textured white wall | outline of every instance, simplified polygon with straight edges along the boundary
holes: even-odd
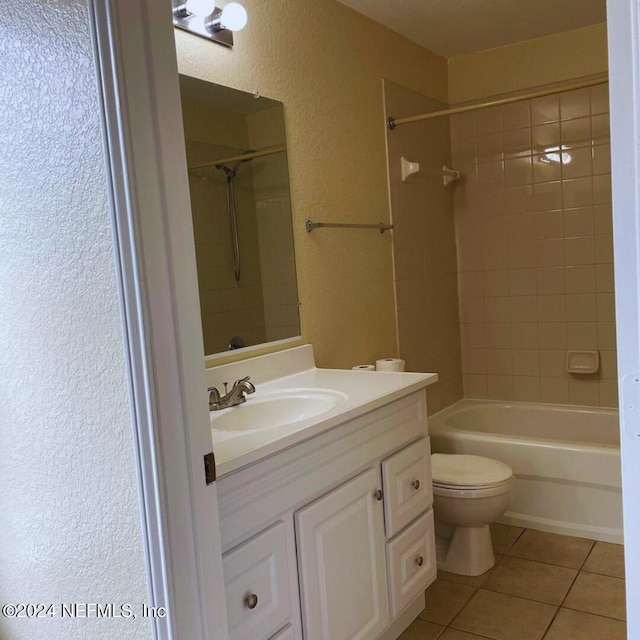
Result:
[[[3,0],[0,22],[0,286],[0,603],[35,602],[146,603],[146,581],[124,358],[104,172],[95,72],[85,4],[80,0]],[[0,617],[0,636],[3,640],[95,638],[151,638],[148,620],[45,619],[15,620]]]

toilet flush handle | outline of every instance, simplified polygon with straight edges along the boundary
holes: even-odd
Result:
[[[420,489],[420,482],[419,480],[415,480],[412,482],[412,486],[416,491]]]

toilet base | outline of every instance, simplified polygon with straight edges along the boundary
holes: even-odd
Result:
[[[437,569],[451,573],[469,576],[477,576],[483,574],[494,566],[495,561],[489,525],[474,527],[452,527],[452,537],[438,536],[438,526],[436,526]],[[440,529],[446,529],[448,525],[440,525]]]

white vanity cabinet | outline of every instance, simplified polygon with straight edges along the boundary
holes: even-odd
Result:
[[[228,609],[231,640],[394,640],[424,607],[424,590],[435,577],[435,541],[433,527],[430,458],[425,395],[422,389],[353,419],[268,458],[222,477],[218,485]]]

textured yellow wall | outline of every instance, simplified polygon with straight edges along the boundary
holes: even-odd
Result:
[[[608,66],[606,23],[527,41],[449,60],[449,103],[454,104],[534,87],[607,72]]]
[[[235,35],[236,45],[230,50],[176,29],[179,72],[283,101],[285,109],[303,340],[314,345],[319,366],[346,367],[397,353],[391,246],[391,236],[367,230],[318,230],[308,235],[303,228],[304,219],[375,223],[389,219],[382,81],[383,77],[444,102],[447,97],[447,61],[332,0],[288,2],[284,0],[245,0],[250,22],[245,30]]]

